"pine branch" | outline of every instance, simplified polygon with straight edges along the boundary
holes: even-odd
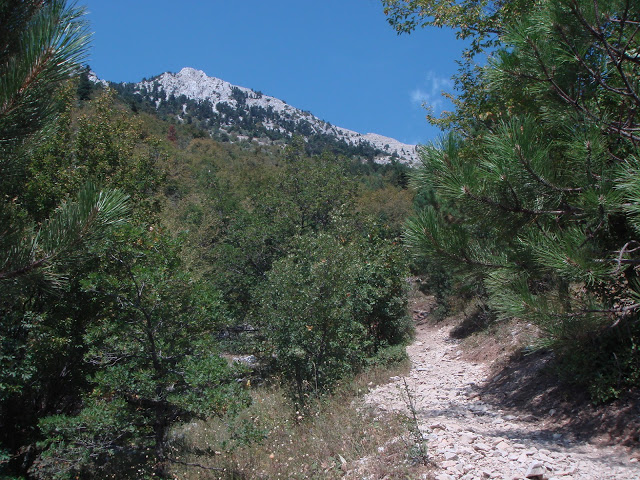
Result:
[[[576,16],[577,14],[582,21],[584,19],[583,25],[603,44],[612,62],[618,71],[621,78],[627,89],[632,95],[637,104],[640,105],[640,99],[630,83],[627,75],[622,68],[622,60],[621,55],[617,54],[609,42],[606,36],[602,33],[604,30],[600,20],[600,13],[597,0],[594,0],[595,16],[597,26],[597,30],[590,26],[582,14],[578,11],[576,11]]]
[[[536,210],[525,208],[521,206],[511,206],[503,204],[489,197],[477,195],[471,192],[470,188],[467,186],[463,186],[463,192],[470,198],[478,202],[491,206],[508,213],[526,214],[532,216],[538,216],[547,214],[554,215],[565,215],[574,214],[581,211],[578,207],[573,207],[563,210]]]
[[[68,262],[83,253],[81,247],[92,241],[98,241],[109,228],[124,222],[128,209],[128,196],[116,190],[98,192],[92,184],[88,184],[79,194],[77,202],[67,202],[60,206],[49,220],[30,238],[22,238],[19,244],[11,246],[3,255],[4,259],[2,269],[0,269],[0,281],[22,277],[36,271],[52,268],[56,263]]]
[[[539,183],[549,188],[558,192],[567,193],[578,193],[583,191],[583,188],[579,187],[559,187],[553,184],[545,179],[534,171],[530,163],[523,153],[522,148],[519,144],[516,144],[514,148],[520,162],[528,173]]]
[[[82,20],[83,10],[79,8],[67,8],[65,0],[52,0],[48,2],[32,2],[30,7],[13,8],[8,14],[7,22],[18,32],[15,39],[8,38],[0,39],[3,43],[0,47],[0,146],[15,146],[28,136],[39,131],[52,123],[57,114],[56,99],[52,94],[63,81],[76,72],[86,56],[89,36],[86,22]],[[21,18],[24,8],[30,8],[32,13]]]

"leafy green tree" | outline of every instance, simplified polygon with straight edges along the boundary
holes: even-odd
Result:
[[[388,228],[390,235],[396,238],[400,237],[404,223],[412,211],[413,196],[413,192],[409,190],[387,185],[387,186],[373,190],[363,192],[359,197],[357,203],[357,209],[365,214],[371,215]]]
[[[114,92],[106,91],[91,102],[85,102],[80,110],[74,107],[76,100],[68,94],[72,92],[67,88],[64,112],[58,123],[56,133],[31,152],[25,159],[25,177],[16,193],[22,205],[34,219],[39,220],[46,216],[61,200],[77,191],[85,182],[90,181],[108,188],[117,188],[129,195],[135,208],[132,213],[133,218],[147,220],[158,211],[156,193],[165,180],[164,165],[165,152],[159,141],[151,136],[140,118],[133,118],[116,104]]]
[[[331,390],[339,379],[357,372],[363,365],[366,358],[384,346],[398,344],[406,340],[410,332],[409,322],[406,314],[405,264],[392,249],[379,245],[347,241],[344,237],[322,233],[316,236],[298,237],[291,254],[275,263],[258,295],[256,317],[266,338],[262,354],[273,366],[290,388],[294,399],[302,404],[310,397]]]
[[[506,24],[500,40],[504,45],[487,66],[483,88],[489,97],[500,98],[505,110],[491,113],[498,119],[489,128],[478,122],[478,134],[468,140],[453,134],[423,150],[423,166],[414,179],[419,188],[436,191],[436,201],[411,220],[406,231],[407,242],[417,254],[439,259],[449,268],[475,275],[487,292],[489,305],[503,318],[514,316],[533,321],[542,328],[550,345],[569,362],[573,379],[590,386],[595,399],[603,401],[616,396],[640,379],[640,357],[635,346],[639,340],[637,267],[638,199],[638,125],[635,114],[640,105],[637,52],[639,40],[637,36],[638,13],[628,1],[541,1],[519,20]]]
[[[296,233],[300,234],[308,231],[318,231],[324,228],[329,224],[332,213],[344,205],[352,201],[355,190],[355,184],[347,180],[345,166],[338,158],[329,154],[311,157],[304,155],[304,140],[300,137],[295,137],[285,150],[283,160],[283,167],[276,180],[276,186],[281,195],[271,197],[277,201],[276,206],[269,204],[265,204],[265,208],[278,211],[294,228]]]
[[[318,157],[307,157],[304,152],[304,140],[298,136],[278,160],[278,166],[269,173],[265,173],[270,182],[264,181],[255,185],[255,189],[243,203],[244,207],[235,212],[229,224],[227,235],[214,246],[212,256],[217,272],[213,281],[218,283],[231,307],[238,306],[237,312],[245,311],[250,302],[252,288],[264,279],[266,272],[270,270],[274,261],[285,256],[291,247],[293,239],[298,235],[320,232],[328,228],[332,217],[340,208],[352,202],[356,183],[347,177],[344,165],[337,159],[327,155]]]
[[[242,404],[245,398],[237,389],[233,371],[217,353],[216,334],[225,322],[225,311],[218,294],[204,283],[195,283],[182,267],[176,242],[153,230],[123,229],[103,247],[101,268],[89,275],[83,283],[96,305],[96,317],[86,330],[85,341],[88,346],[85,358],[94,371],[90,380],[94,387],[85,397],[79,415],[60,415],[44,419],[41,424],[47,438],[44,454],[31,471],[45,477],[71,478],[79,474],[119,475],[140,478],[145,473],[163,476],[172,457],[169,447],[169,431],[176,423],[223,413]]]

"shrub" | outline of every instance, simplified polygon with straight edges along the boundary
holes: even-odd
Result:
[[[406,311],[405,270],[395,251],[388,247],[378,248],[364,244],[347,242],[322,233],[316,237],[300,237],[291,255],[275,263],[258,295],[256,314],[265,337],[262,354],[281,373],[293,396],[299,403],[304,403],[306,397],[330,390],[340,378],[358,371],[367,357],[373,355],[381,346],[399,344],[407,338],[410,332],[410,324]]]

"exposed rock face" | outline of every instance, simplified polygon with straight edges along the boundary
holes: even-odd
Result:
[[[233,85],[221,79],[208,76],[202,71],[191,68],[183,68],[179,73],[164,73],[149,80],[145,80],[133,85],[135,92],[156,103],[156,109],[162,102],[172,98],[184,98],[206,104],[211,112],[222,117],[223,127],[225,120],[224,113],[229,107],[240,113],[240,119],[249,115],[259,115],[261,119],[260,125],[269,130],[275,131],[291,136],[292,128],[304,131],[303,136],[318,135],[328,135],[353,146],[364,145],[374,148],[377,152],[374,161],[378,163],[387,163],[396,158],[403,163],[416,164],[419,160],[416,145],[405,144],[391,138],[372,133],[364,135],[354,131],[332,125],[307,112],[298,109],[277,98],[266,95],[248,88]],[[91,79],[97,83],[102,81],[92,74]]]

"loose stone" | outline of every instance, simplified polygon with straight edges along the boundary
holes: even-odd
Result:
[[[546,468],[544,466],[541,462],[532,462],[529,466],[525,475],[527,479],[539,480],[543,480],[544,476],[546,472]]]

